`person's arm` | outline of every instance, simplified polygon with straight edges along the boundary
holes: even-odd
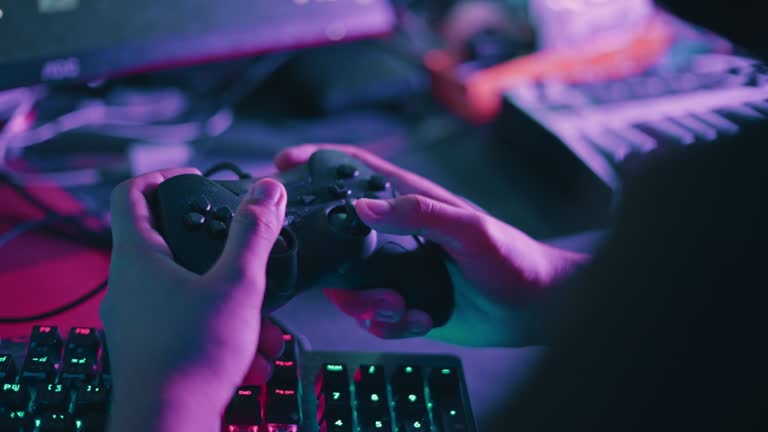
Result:
[[[109,432],[219,431],[221,414],[240,383],[263,384],[271,371],[270,360],[279,356],[283,348],[282,331],[260,314],[265,285],[266,263],[272,247],[282,225],[286,202],[286,193],[282,185],[272,180],[264,180],[254,184],[234,216],[229,237],[221,258],[209,272],[202,276],[192,273],[175,263],[166,243],[153,226],[148,201],[154,191],[164,179],[196,170],[177,169],[151,173],[128,181],[118,186],[112,194],[111,210],[114,242],[108,289],[100,308],[113,370],[113,397],[109,426]]]
[[[339,145],[307,145],[286,149],[275,158],[278,169],[287,170],[305,162],[319,148],[339,150],[357,158],[392,181],[401,196],[391,200],[358,199],[354,206],[363,221],[377,231],[394,234],[417,234],[440,245],[451,258],[449,265],[454,285],[455,307],[452,317],[444,327],[433,329],[430,317],[424,311],[407,309],[401,295],[386,288],[364,291],[326,290],[328,297],[344,312],[354,318],[372,334],[385,338],[399,338],[425,335],[448,342],[470,346],[518,346],[543,343],[538,328],[538,307],[553,291],[559,282],[570,275],[578,267],[589,260],[589,256],[549,246],[535,240],[519,230],[495,218],[463,199],[428,180],[398,167],[358,147]]]

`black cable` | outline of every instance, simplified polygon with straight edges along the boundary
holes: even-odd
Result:
[[[27,189],[8,174],[0,171],[0,181],[6,184],[22,198],[37,209],[43,212],[45,218],[57,219],[68,222],[70,226],[74,231],[54,228],[50,220],[45,223],[43,229],[49,233],[58,235],[76,243],[98,248],[102,249],[111,247],[111,236],[108,229],[98,231],[90,228],[83,224],[82,219],[91,215],[84,214],[78,215],[63,215],[56,210],[34,196]]]
[[[7,173],[0,171],[0,179],[29,203],[38,209],[42,211],[47,215],[58,214],[56,210],[44,203],[34,196],[25,188],[9,175]]]
[[[235,164],[230,162],[223,162],[217,164],[205,171],[203,175],[206,177],[210,177],[215,174],[219,172],[226,171],[230,171],[237,175],[240,180],[248,179],[252,177],[250,174],[245,172],[239,167]]]
[[[0,324],[20,323],[33,322],[48,318],[62,313],[72,309],[84,303],[106,289],[108,280],[105,279],[94,288],[83,295],[64,305],[51,310],[28,316],[12,317],[0,317]]]

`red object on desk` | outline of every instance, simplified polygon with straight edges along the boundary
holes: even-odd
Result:
[[[0,246],[0,318],[36,315],[59,307],[76,299],[97,286],[107,278],[110,251],[84,246],[41,230],[34,230],[25,233]],[[104,293],[100,293],[79,306],[55,316],[40,321],[15,324],[0,323],[0,337],[27,336],[34,324],[57,325],[64,335],[72,326],[93,327],[102,327],[97,310]],[[7,232],[19,223],[40,219],[44,216],[42,211],[31,205],[7,185],[0,183],[0,235]],[[76,214],[83,210],[81,206],[67,191],[52,185],[28,189],[31,194],[63,214]]]

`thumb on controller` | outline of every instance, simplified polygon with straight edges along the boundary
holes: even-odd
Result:
[[[251,185],[251,187],[233,216],[226,244],[220,258],[210,272],[217,277],[244,282],[248,285],[259,286],[263,291],[266,268],[270,253],[283,225],[287,199],[286,192],[282,184],[272,179],[263,179]]]

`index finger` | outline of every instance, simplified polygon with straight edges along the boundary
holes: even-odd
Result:
[[[340,151],[358,159],[375,171],[391,180],[400,194],[416,194],[423,195],[453,206],[463,208],[478,209],[463,199],[429,180],[395,165],[366,150],[356,146],[336,144],[305,144],[285,149],[275,157],[275,164],[279,171],[283,172],[306,162],[314,152],[322,149]]]
[[[126,246],[130,246],[142,251],[151,252],[172,259],[171,253],[165,241],[153,225],[152,216],[149,206],[150,196],[162,182],[169,178],[183,174],[200,174],[199,170],[192,168],[173,168],[145,174],[125,181],[116,186],[111,195],[111,218],[114,248],[120,248]]]

